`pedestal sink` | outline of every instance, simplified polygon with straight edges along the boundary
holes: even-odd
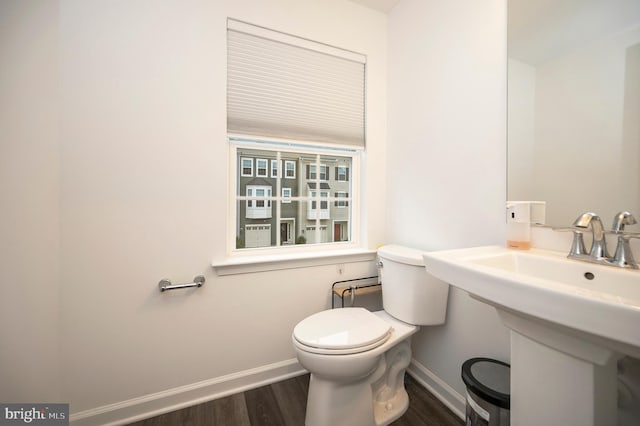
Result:
[[[516,251],[496,246],[424,253],[426,271],[441,279],[466,291],[473,297],[495,307],[504,324],[511,329],[511,424],[517,426],[540,425],[577,426],[615,426],[617,412],[616,363],[622,354],[640,358],[640,272],[566,259],[565,253],[542,250]]]

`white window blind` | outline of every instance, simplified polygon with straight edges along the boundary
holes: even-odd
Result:
[[[227,126],[230,133],[362,147],[365,143],[365,57],[359,54],[229,19],[228,28]]]

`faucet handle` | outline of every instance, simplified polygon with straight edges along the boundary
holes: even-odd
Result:
[[[636,219],[630,212],[626,211],[618,212],[614,217],[612,224],[612,231],[619,232],[624,231],[625,225],[633,225],[637,223]]]
[[[585,230],[575,227],[553,227],[552,230],[562,232],[573,232],[573,238],[571,247],[568,256],[569,258],[587,256],[588,254],[584,243],[583,234]]]

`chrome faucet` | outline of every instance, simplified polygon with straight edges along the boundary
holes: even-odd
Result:
[[[598,215],[592,212],[587,212],[578,217],[571,226],[582,229],[588,229],[590,226],[593,237],[592,245],[588,256],[595,261],[599,261],[603,259],[609,259],[610,257],[607,250],[604,227],[600,218]]]
[[[623,211],[618,213],[614,218],[612,226],[612,231],[616,232],[620,232],[624,231],[625,225],[632,225],[638,223],[634,217],[631,213],[627,211]]]
[[[617,235],[617,245],[615,253],[613,257],[610,261],[611,264],[620,267],[625,267],[635,269],[639,269],[638,265],[634,258],[629,242],[630,238],[639,238],[640,234],[634,233],[625,233],[624,231],[625,225],[632,225],[638,223],[630,212],[624,211],[617,214],[614,218],[612,229],[612,233]]]
[[[634,258],[629,242],[630,238],[640,238],[640,233],[631,233],[624,230],[626,225],[632,225],[638,223],[632,214],[626,211],[617,214],[614,218],[611,231],[606,231],[599,216],[592,212],[584,213],[575,220],[571,227],[567,228],[553,228],[559,231],[571,231],[575,234],[570,251],[567,257],[578,260],[607,265],[626,268],[639,269],[638,265]],[[606,244],[606,234],[613,234],[617,236],[617,245],[615,253],[613,257],[609,255]],[[581,235],[590,230],[593,236],[591,248],[587,254],[582,236]]]

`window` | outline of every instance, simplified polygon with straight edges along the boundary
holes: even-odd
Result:
[[[313,180],[317,178],[316,172],[317,168],[317,164],[311,164],[307,165],[307,179]],[[328,180],[329,168],[325,165],[321,165],[319,169],[320,169],[319,179],[322,180]]]
[[[227,123],[231,170],[230,188],[233,199],[230,205],[230,246],[236,249],[292,246],[290,250],[316,249],[311,244],[334,243],[358,243],[358,224],[353,221],[359,216],[359,168],[365,145],[365,57],[359,54],[228,18],[227,41]]]
[[[267,170],[268,160],[264,159],[256,159],[256,176],[263,177],[267,177]]]
[[[250,185],[246,185],[246,208],[245,219],[268,219],[272,217],[272,202],[270,198],[272,189],[270,186]]]
[[[285,178],[290,179],[295,179],[296,177],[296,162],[294,161],[285,161]]]
[[[329,164],[338,162],[352,166],[359,164],[359,151],[351,150],[339,151],[335,149],[327,151],[317,147],[300,146],[295,149],[287,145],[250,140],[231,140],[231,145],[234,149],[234,155],[239,159],[238,164],[242,164],[241,158],[254,158],[256,165],[256,176],[252,178],[242,177],[242,169],[238,170],[233,184],[236,189],[236,209],[230,216],[236,218],[236,248],[277,247],[287,245],[302,245],[351,241],[348,232],[341,231],[340,238],[335,238],[335,223],[340,223],[343,229],[351,229],[353,225],[353,216],[350,204],[352,187],[351,182],[338,182],[322,180],[328,174]],[[315,174],[315,179],[307,179],[305,174],[294,179],[267,178],[259,176],[259,160],[265,158],[278,164],[295,164],[302,159],[308,163],[314,158],[316,169],[326,171]],[[254,228],[259,224],[270,225],[271,233],[268,239],[264,228]],[[247,228],[250,224],[253,235],[247,235]]]
[[[253,175],[253,159],[251,158],[241,158],[241,176],[246,177],[252,177]]]
[[[312,220],[317,218],[322,219],[329,219],[330,217],[329,206],[327,200],[329,196],[328,191],[321,191],[319,192],[311,190],[310,193],[310,197],[312,201],[308,204],[307,215],[307,219]],[[320,199],[320,210],[317,209],[318,201],[318,194]]]
[[[348,201],[345,200],[348,198],[348,193],[339,191],[335,193],[336,201],[334,202],[334,206],[340,208],[344,208],[348,207]]]
[[[290,201],[291,195],[292,193],[291,188],[282,188],[282,203],[291,203],[291,199]]]
[[[336,166],[335,171],[335,180],[338,181],[348,181],[349,179],[348,172],[349,174],[349,168],[346,166]]]

